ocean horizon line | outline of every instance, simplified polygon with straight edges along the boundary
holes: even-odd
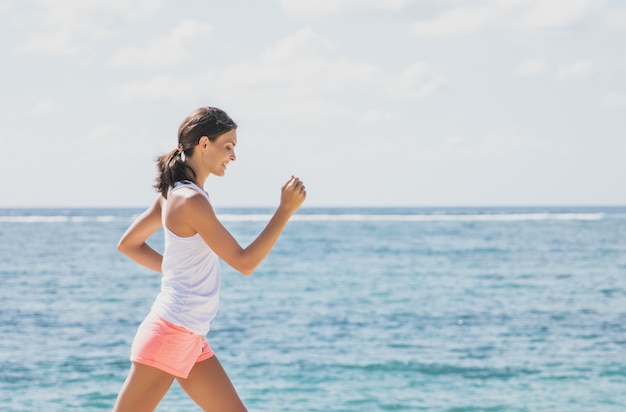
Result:
[[[302,208],[292,217],[293,221],[307,222],[322,221],[348,222],[353,221],[406,222],[500,222],[566,220],[577,221],[595,221],[607,218],[626,219],[626,207],[605,206],[561,207],[552,206],[548,207],[460,207],[314,207]],[[133,219],[142,212],[143,208],[0,208],[0,223],[83,223],[90,222],[105,223]],[[214,209],[220,220],[227,222],[259,222],[268,221],[273,213],[274,207],[222,207]]]
[[[348,209],[352,210],[359,209],[367,210],[378,209],[382,210],[409,209],[419,210],[440,209],[454,210],[455,209],[482,209],[486,210],[501,209],[592,209],[596,208],[609,209],[626,209],[626,204],[517,204],[507,204],[449,205],[441,204],[443,205],[322,205],[302,206],[298,211],[313,211],[323,209],[330,209],[337,210]],[[100,206],[88,205],[82,206],[78,205],[58,206],[0,206],[0,212],[10,210],[123,210],[146,209],[148,204],[136,206],[128,205],[108,205]],[[238,209],[242,210],[253,209],[274,209],[279,205],[214,205],[215,209]]]

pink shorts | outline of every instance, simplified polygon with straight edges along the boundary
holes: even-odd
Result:
[[[194,334],[183,327],[172,324],[151,311],[138,328],[137,332],[132,345],[130,361],[155,367],[180,378],[187,378],[195,363],[211,358],[214,354],[208,342],[206,337]]]

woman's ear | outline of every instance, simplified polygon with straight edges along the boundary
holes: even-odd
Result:
[[[198,144],[199,148],[203,150],[206,149],[210,141],[208,137],[206,136],[202,136],[199,140]]]

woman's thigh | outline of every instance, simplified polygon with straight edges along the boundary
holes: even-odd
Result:
[[[153,367],[133,362],[128,376],[119,394],[114,408],[114,412],[144,412],[153,411],[167,392],[173,382],[174,376],[168,373]]]
[[[232,383],[215,355],[212,357],[203,361],[196,363],[192,369],[187,379],[177,378],[180,385],[185,391],[204,411],[235,412],[243,412],[248,411],[239,397]]]

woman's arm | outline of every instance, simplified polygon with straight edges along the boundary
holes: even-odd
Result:
[[[270,252],[286,225],[291,216],[296,212],[306,198],[306,191],[303,183],[297,178],[291,177],[281,189],[281,199],[280,204],[265,228],[253,242],[247,248],[242,248],[230,233],[218,220],[213,209],[208,201],[203,196],[194,196],[189,199],[185,207],[187,220],[192,227],[197,231],[211,249],[227,263],[236,270],[245,275],[250,275]]]
[[[126,255],[136,262],[159,273],[162,273],[161,267],[163,256],[146,244],[146,240],[156,232],[162,226],[161,215],[161,196],[158,196],[151,206],[135,220],[122,236],[117,247],[120,252]]]

